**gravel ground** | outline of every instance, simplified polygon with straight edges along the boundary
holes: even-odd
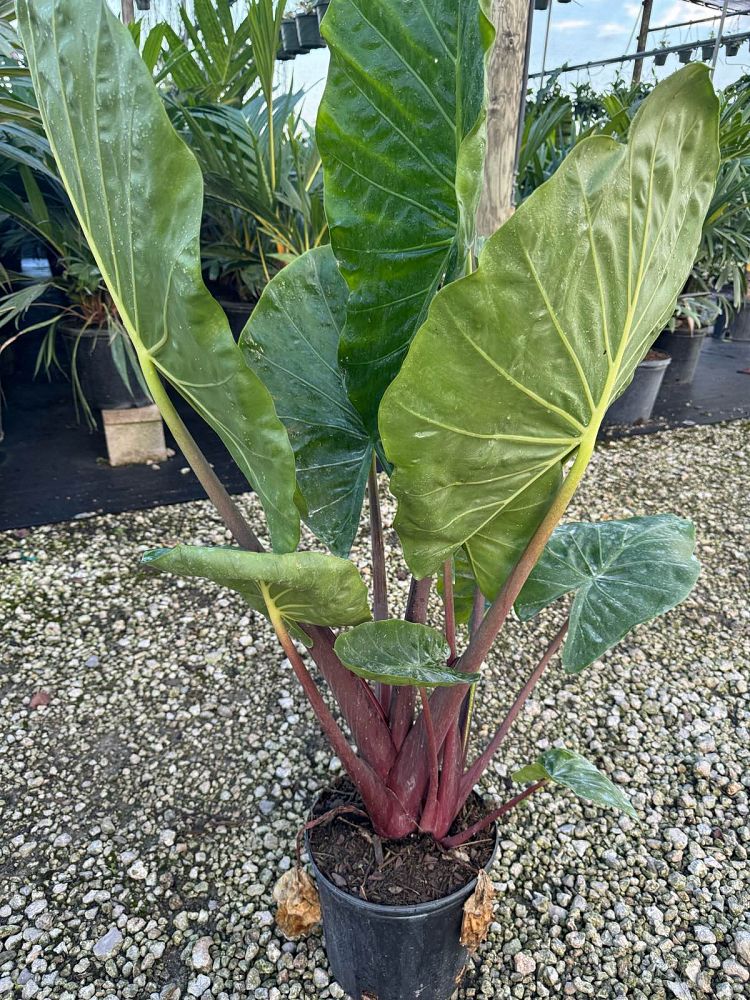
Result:
[[[227,537],[206,503],[195,503],[0,535],[0,710],[2,714],[0,867],[0,998],[176,1000],[343,996],[329,975],[320,937],[288,944],[274,932],[271,889],[279,873],[291,864],[293,839],[314,793],[337,768],[268,629],[231,593],[138,572],[139,551],[173,542],[224,543]],[[498,892],[496,923],[459,997],[718,997],[750,997],[750,883],[748,809],[750,778],[748,499],[750,495],[750,424],[735,423],[616,442],[600,450],[572,515],[595,518],[671,511],[695,518],[704,573],[693,595],[679,610],[637,631],[579,679],[550,671],[484,786],[501,796],[508,771],[559,739],[593,758],[630,791],[639,820],[594,811],[564,794],[541,793],[508,819],[493,876]],[[494,655],[481,691],[478,721],[485,736],[548,635],[550,622],[513,627]],[[402,601],[408,584],[398,563],[394,579]],[[258,512],[251,497],[242,501],[255,519]]]

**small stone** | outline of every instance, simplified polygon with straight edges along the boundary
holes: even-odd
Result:
[[[26,907],[25,912],[26,917],[33,921],[36,917],[48,908],[46,899],[39,899],[32,902]]]
[[[725,975],[729,977],[738,979],[742,982],[748,982],[750,979],[750,971],[734,959],[728,959],[722,962],[722,969]]]
[[[94,956],[103,961],[112,958],[121,947],[123,940],[123,935],[117,927],[113,927],[94,944],[93,951]]]
[[[325,970],[316,967],[313,972],[313,983],[317,989],[325,989],[329,984],[330,980],[329,976]]]
[[[516,973],[522,976],[527,976],[533,974],[536,969],[536,961],[529,955],[523,952],[520,952],[514,956],[514,965]]]
[[[21,995],[21,1000],[32,1000],[38,993],[40,988],[36,982],[32,979],[29,979],[23,987]]]
[[[211,971],[212,966],[212,961],[210,953],[210,948],[212,944],[212,937],[205,936],[198,939],[193,946],[191,954],[191,962],[195,970],[203,972]]]
[[[693,995],[688,985],[682,982],[668,982],[666,984],[667,989],[679,1000],[693,1000]]]
[[[170,847],[174,845],[176,838],[176,831],[169,829],[165,829],[160,832],[159,839],[160,843],[168,847]]]
[[[191,997],[200,997],[204,992],[210,988],[211,984],[211,980],[206,975],[199,975],[188,983],[187,992]]]
[[[137,860],[128,868],[127,872],[128,876],[135,880],[142,881],[146,879],[148,875],[148,872],[145,866],[141,860]]]
[[[750,965],[750,932],[744,931],[737,931],[734,936],[734,947],[737,955],[743,962]]]
[[[681,830],[677,828],[668,828],[665,832],[667,838],[674,847],[678,850],[683,850],[687,847],[689,840],[687,835]]]
[[[13,989],[13,980],[9,977],[2,977],[0,980],[0,995],[9,994]]]
[[[173,983],[165,985],[159,995],[160,1000],[181,1000],[181,991],[178,985]]]
[[[695,925],[694,929],[696,940],[701,944],[716,944],[716,937],[711,928],[705,925]]]

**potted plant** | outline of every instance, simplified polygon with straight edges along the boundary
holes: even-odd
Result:
[[[656,347],[666,352],[671,359],[671,363],[663,378],[663,384],[690,384],[693,380],[705,336],[711,329],[721,310],[715,296],[707,291],[702,293],[684,293],[679,296],[675,311],[670,319],[666,329],[660,334],[656,342]]]
[[[716,43],[712,32],[711,37],[712,40],[702,44],[701,49],[701,57],[703,61],[709,62],[713,59]]]
[[[684,48],[679,51],[678,55],[680,63],[684,65],[689,63],[692,59],[693,54],[694,50],[691,46],[687,48]]]
[[[326,736],[349,777],[348,803],[321,800],[306,829],[322,890],[327,945],[335,975],[353,996],[448,998],[470,947],[476,947],[491,918],[491,884],[483,869],[493,850],[492,826],[528,797],[559,784],[596,804],[632,811],[627,798],[603,772],[571,750],[556,746],[514,772],[519,789],[504,804],[482,806],[471,793],[557,651],[568,673],[581,672],[637,624],[673,606],[689,592],[698,574],[692,524],[669,515],[557,527],[592,455],[601,421],[670,312],[692,266],[718,166],[717,103],[706,67],[695,65],[661,83],[641,105],[626,144],[583,140],[556,173],[485,244],[473,270],[473,218],[483,178],[484,63],[492,36],[478,0],[471,13],[446,0],[439,37],[423,20],[391,18],[377,44],[354,2],[336,0],[325,21],[332,62],[318,124],[332,242],[295,260],[269,283],[239,346],[199,277],[200,169],[168,121],[148,70],[103,0],[19,0],[19,18],[35,85],[60,165],[156,403],[237,542],[228,548],[160,548],[144,558],[153,570],[211,579],[233,588],[269,620]],[[482,697],[481,666],[514,607],[525,620],[566,595],[575,595],[548,647],[489,743],[475,755],[471,741],[474,700]],[[316,852],[316,837],[346,816],[362,827],[344,840],[386,879],[397,867],[379,862],[379,849],[446,851],[451,893],[431,884],[430,900],[412,892],[409,911],[357,900],[357,887]],[[250,480],[266,513],[271,550],[262,547],[170,406],[167,381],[213,425]],[[395,527],[413,577],[405,618],[391,617],[374,456],[382,455],[398,505]],[[299,934],[318,916],[314,885],[296,868],[277,886],[282,926]],[[388,67],[396,38],[428,68],[436,91],[456,101],[426,114],[422,97]],[[349,553],[366,490],[371,524],[373,601]],[[411,134],[398,121],[376,133],[367,126],[376,94],[410,114]],[[299,512],[331,554],[298,551]],[[436,576],[443,580],[440,628],[426,625],[428,594]],[[351,731],[347,736],[308,668],[315,661]],[[102,59],[105,44],[130,86],[92,70]],[[102,16],[108,30],[93,37],[83,27]],[[102,175],[97,153],[124,167]],[[427,856],[418,854],[420,875],[429,882]],[[461,37],[458,65],[448,41]],[[436,942],[442,947],[439,969],[431,964]],[[411,192],[395,209],[392,191]],[[132,197],[146,176],[148,197]],[[414,142],[425,156],[403,155]],[[387,939],[368,936],[387,925]],[[134,233],[143,252],[131,254]],[[379,81],[366,95],[364,79]]]
[[[661,51],[657,52],[654,58],[655,65],[659,66],[663,66],[666,64],[667,60],[669,54],[668,51]],[[660,43],[660,48],[666,50],[666,41],[662,40]]]
[[[725,41],[725,49],[727,57],[733,57],[737,55],[739,51],[740,47],[740,42],[732,40]]]
[[[318,15],[312,2],[302,4],[295,17],[297,32],[300,45],[305,51],[326,47],[321,35]]]

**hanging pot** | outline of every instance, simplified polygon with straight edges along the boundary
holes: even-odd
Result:
[[[315,7],[315,11],[318,21],[319,26],[321,25],[324,17],[330,5],[330,0],[316,0]]]
[[[701,54],[702,60],[707,62],[713,59],[715,45],[713,42],[708,44],[704,44],[701,48]]]
[[[683,64],[687,64],[691,61],[693,53],[693,49],[684,49],[679,52],[679,61]]]
[[[663,66],[666,64],[668,55],[669,53],[665,51],[656,54],[654,58],[655,65],[659,66]]]
[[[534,5],[534,9],[539,11],[543,11],[547,9],[549,5],[549,0],[535,0]]]
[[[314,12],[299,12],[295,17],[299,43],[305,50],[311,50],[325,47],[325,44],[320,34],[320,28],[317,14]]]
[[[149,11],[151,8],[151,0],[136,0],[136,5],[139,10],[144,11]]]
[[[292,59],[297,55],[302,54],[307,50],[300,45],[297,30],[296,20],[291,17],[282,21],[281,30],[282,49],[286,57]]]
[[[726,57],[733,57],[737,55],[739,51],[740,44],[734,41],[725,43]]]

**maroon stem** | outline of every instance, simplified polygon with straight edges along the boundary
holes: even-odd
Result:
[[[487,767],[499,747],[505,739],[522,708],[532,693],[550,661],[560,647],[566,635],[569,624],[567,620],[552,640],[537,666],[526,683],[521,689],[495,735],[485,750],[473,763],[462,779],[458,809],[462,806],[472,789]]]
[[[474,595],[473,606],[470,623],[470,633],[473,637],[480,625],[485,612],[485,599],[483,593],[477,585],[474,590]]]
[[[443,597],[446,640],[450,650],[450,659],[453,663],[457,659],[456,642],[456,627],[453,584],[453,564],[452,559],[447,559],[443,567]]]
[[[429,771],[429,783],[427,797],[419,824],[420,828],[423,832],[433,832],[437,816],[438,791],[439,783],[439,771],[438,748],[436,744],[434,731],[430,711],[428,694],[424,687],[420,687],[419,691],[427,737],[427,744]]]
[[[426,624],[429,597],[432,581],[432,577],[425,577],[424,579],[418,580],[412,577],[405,615],[405,620],[416,623],[422,624]]]
[[[415,822],[406,813],[395,795],[389,791],[370,766],[355,754],[319,692],[291,638],[281,625],[274,622],[278,638],[309,701],[325,735],[360,794],[369,816],[378,835],[397,839],[407,835],[415,829]]]
[[[463,761],[463,743],[461,731],[458,725],[453,725],[446,738],[443,749],[443,759],[438,800],[438,812],[435,825],[435,835],[438,839],[446,836],[459,809],[457,805]]]
[[[506,814],[542,787],[547,779],[544,779],[532,785],[497,809],[490,813],[467,829],[451,837],[444,838],[441,842],[441,846],[448,850],[461,846],[502,816]]]
[[[399,686],[392,691],[390,718],[391,735],[396,751],[400,750],[408,733],[413,725],[416,702],[416,689],[409,686]],[[412,577],[405,616],[406,621],[422,624],[426,622],[428,603],[432,579],[428,577],[418,581]]]

